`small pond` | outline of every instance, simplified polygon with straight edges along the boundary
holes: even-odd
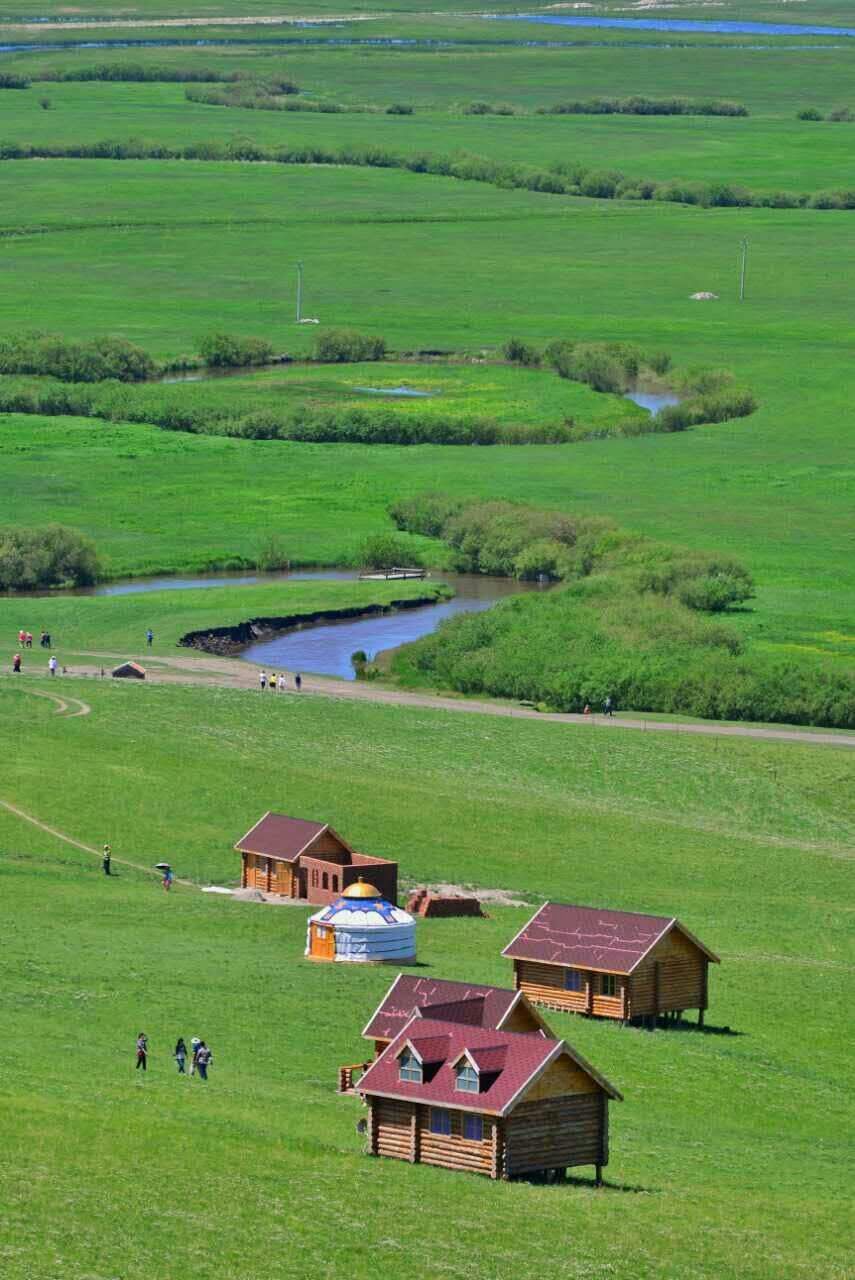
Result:
[[[404,385],[389,388],[367,387],[354,387],[355,391],[363,394],[407,398],[421,398],[430,397],[440,392],[417,389]]]
[[[89,588],[82,588],[66,594],[113,596],[155,592],[165,590],[183,590],[271,583],[275,582],[325,580],[352,580],[358,577],[358,570],[338,569],[320,570],[297,570],[279,573],[226,573],[218,575],[213,574],[190,577],[167,576],[124,580]]]
[[[457,593],[453,599],[436,604],[358,619],[308,625],[251,646],[240,655],[241,659],[275,670],[296,671],[354,679],[350,658],[355,651],[363,650],[371,660],[381,651],[407,644],[433,632],[442,620],[459,614],[484,611],[500,600],[522,592],[548,589],[535,583],[478,575],[437,573],[435,580],[448,583]]]
[[[653,414],[658,413],[660,409],[680,403],[680,397],[673,393],[655,393],[634,389],[625,393],[626,398]]]

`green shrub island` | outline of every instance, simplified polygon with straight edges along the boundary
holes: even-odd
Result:
[[[108,379],[130,382],[147,379],[156,372],[155,362],[146,352],[123,338],[106,337],[84,342],[74,342],[61,337],[36,332],[15,336],[0,337],[0,374],[25,374],[48,375],[67,382],[98,382]]]
[[[588,705],[595,709],[607,697],[634,710],[716,718],[855,727],[855,678],[817,663],[796,668],[747,650],[734,624],[712,619],[751,599],[755,588],[748,570],[734,558],[668,546],[623,530],[606,518],[569,516],[505,502],[454,503],[440,495],[428,494],[396,504],[390,512],[400,529],[446,540],[456,569],[534,579],[545,577],[563,583],[550,591],[516,596],[483,613],[449,619],[433,634],[400,651],[392,669],[405,682],[533,701],[551,710],[580,712]]]
[[[80,531],[57,524],[53,524],[42,528],[24,528],[16,527],[0,528],[0,591],[92,585],[99,578],[100,564],[94,543]]]
[[[637,95],[626,98],[597,98],[584,101],[568,101],[537,109],[537,114],[556,115],[578,114],[595,115],[612,114],[658,116],[694,116],[748,117],[748,108],[737,102],[713,100],[694,100],[683,98],[653,99]]]
[[[218,332],[207,335],[201,340],[199,347],[200,354],[205,364],[210,367],[224,367],[239,368],[266,365],[274,359],[274,350],[271,342],[258,338],[242,338]]]

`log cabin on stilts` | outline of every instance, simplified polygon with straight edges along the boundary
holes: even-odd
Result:
[[[268,812],[233,846],[241,855],[241,888],[253,888],[276,895],[301,899],[314,904],[329,904],[365,874],[391,904],[397,902],[398,862],[358,852],[328,824]]]
[[[532,1002],[547,1008],[627,1021],[643,1019],[653,1028],[663,1014],[666,1022],[677,1020],[686,1009],[698,1009],[698,1026],[703,1026],[708,1000],[708,964],[720,962],[718,957],[675,918],[546,902],[501,954],[513,960],[515,987],[525,993]]]
[[[608,1160],[608,1102],[622,1095],[565,1042],[537,1034],[511,1032],[415,1015],[364,1073],[356,1088],[368,1106],[368,1153],[486,1175],[494,1179],[528,1178],[563,1179],[569,1166],[595,1165],[597,1185]]]

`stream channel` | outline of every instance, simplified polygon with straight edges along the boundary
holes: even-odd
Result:
[[[355,679],[350,655],[362,649],[371,660],[381,651],[412,642],[434,631],[442,620],[463,613],[481,612],[513,594],[550,589],[537,583],[484,575],[458,574],[439,571],[425,583],[446,582],[456,593],[453,598],[434,604],[333,622],[309,623],[251,645],[238,655],[239,659],[273,669]],[[353,581],[359,576],[355,569],[302,570],[284,574],[240,574],[192,577],[166,577],[113,583],[74,593],[110,596],[168,590],[314,580]]]

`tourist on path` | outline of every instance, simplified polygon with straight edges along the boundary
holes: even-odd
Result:
[[[607,696],[603,704],[603,715],[611,717],[614,715],[613,702],[611,696]]]
[[[26,633],[24,629],[19,629],[18,638],[19,647],[22,648],[26,646]]]
[[[204,1041],[201,1041],[196,1053],[196,1065],[200,1078],[206,1081],[208,1080],[207,1071],[212,1059],[212,1053]]]
[[[167,866],[164,870],[163,879],[163,887],[165,891],[169,891],[174,878],[174,874],[171,868]]]
[[[183,1037],[179,1037],[175,1048],[174,1055],[177,1065],[178,1074],[185,1074],[185,1064],[187,1056],[187,1048]]]
[[[111,846],[108,844],[103,845],[102,866],[104,874],[108,876],[111,875]]]
[[[278,692],[284,692],[286,688],[286,679],[284,673],[280,673],[278,680]]]
[[[261,691],[265,691],[267,679],[266,673],[263,671],[259,673],[259,682]]]
[[[33,641],[33,637],[32,633],[26,632],[26,648],[32,648]]]
[[[141,1032],[137,1038],[136,1047],[136,1069],[142,1068],[143,1071],[147,1071],[147,1065],[148,1043],[146,1035]]]
[[[298,692],[301,690],[302,678],[300,673],[295,673],[295,687]]]
[[[268,686],[271,691],[276,691],[277,685],[277,678],[275,672],[271,672],[269,678],[268,682]]]
[[[153,631],[149,628],[146,632],[146,638],[148,647],[151,647],[153,642]]]
[[[13,658],[13,673],[21,673],[21,667],[22,661],[20,653],[16,653]]]
[[[190,1075],[193,1076],[196,1071],[198,1050],[203,1041],[198,1037],[195,1036],[191,1038],[191,1060]]]
[[[40,635],[40,645],[43,649],[49,647],[49,640],[48,633],[42,628]]]
[[[48,666],[49,668],[49,672],[52,677],[56,675],[57,665],[58,665],[56,655],[51,655]]]

